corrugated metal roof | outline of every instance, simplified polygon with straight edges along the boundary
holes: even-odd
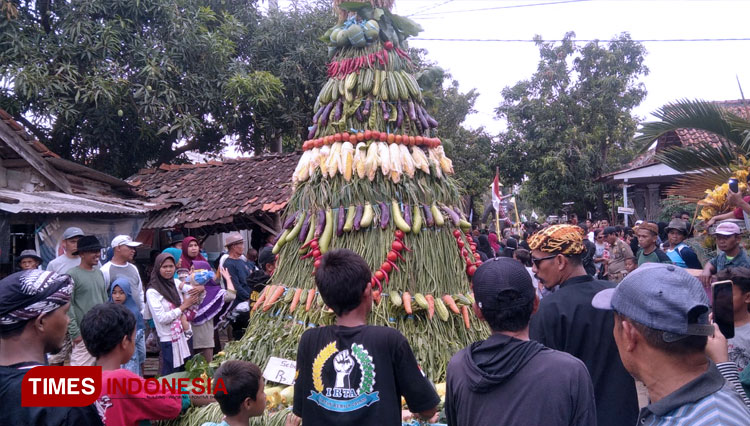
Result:
[[[127,214],[141,215],[147,212],[148,204],[138,200],[129,200],[107,197],[100,197],[96,200],[74,195],[51,191],[39,191],[31,193],[4,189],[0,189],[0,210],[15,213],[57,214],[66,213],[94,213]]]

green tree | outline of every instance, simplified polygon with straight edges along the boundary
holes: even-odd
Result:
[[[134,1],[102,0],[74,0],[67,2],[11,2],[15,13],[0,14],[0,80],[5,83],[0,90],[0,105],[21,121],[43,142],[60,155],[118,176],[127,176],[148,163],[173,161],[186,151],[217,152],[232,141],[242,150],[256,149],[265,142],[258,121],[244,118],[265,116],[275,111],[283,95],[283,84],[274,74],[251,67],[252,60],[239,46],[251,39],[260,17],[253,1],[148,0]]]
[[[630,112],[645,98],[646,90],[639,78],[649,72],[644,63],[645,48],[624,33],[605,43],[591,42],[581,46],[574,41],[575,34],[571,32],[566,34],[561,43],[544,43],[539,35],[535,39],[541,55],[537,70],[531,77],[503,90],[503,101],[496,110],[497,116],[507,120],[509,130],[500,136],[497,146],[498,164],[506,182],[511,184],[523,182],[522,193],[525,200],[547,212],[557,212],[563,202],[573,201],[577,212],[596,210],[601,214],[605,214],[604,187],[593,181],[606,172],[620,167],[634,156],[635,148],[632,138],[638,121]]]

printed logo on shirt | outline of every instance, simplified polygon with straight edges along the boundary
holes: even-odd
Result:
[[[313,362],[312,371],[314,390],[308,398],[323,408],[335,412],[351,412],[368,406],[379,401],[378,392],[373,392],[375,381],[375,366],[371,357],[366,349],[362,345],[353,343],[350,348],[338,350],[335,340],[324,347],[318,354]]]

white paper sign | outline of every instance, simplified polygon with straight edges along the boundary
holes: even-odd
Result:
[[[623,214],[630,215],[634,214],[634,208],[618,207],[618,214]]]
[[[263,373],[263,376],[266,380],[287,385],[291,385],[295,382],[296,368],[296,361],[289,360],[275,357],[270,357],[266,367]]]

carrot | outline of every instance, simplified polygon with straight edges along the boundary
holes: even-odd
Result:
[[[301,288],[297,288],[295,291],[289,310],[290,313],[294,312],[299,301],[301,296],[302,290]]]
[[[278,285],[271,294],[271,297],[266,299],[266,301],[263,307],[264,312],[265,311],[269,310],[274,303],[278,300],[284,292],[286,288],[282,285]]]
[[[430,294],[428,294],[424,296],[428,303],[428,319],[432,319],[434,315],[435,311],[435,304],[434,297]]]
[[[411,296],[409,292],[408,291],[404,291],[402,295],[403,305],[405,310],[407,314],[411,314],[413,313],[411,305]]]
[[[460,313],[459,309],[456,304],[456,303],[451,295],[445,294],[442,298],[442,299],[447,306],[448,306],[450,310],[456,314]]]
[[[464,323],[467,329],[471,329],[469,314],[468,306],[463,305],[461,308],[462,313],[463,317]]]
[[[381,300],[381,292],[377,290],[372,291],[373,299],[375,302],[375,303],[379,305]]]
[[[308,312],[312,306],[313,301],[315,297],[315,288],[311,289],[310,288],[306,302],[306,309],[305,307],[306,312]]]
[[[254,304],[252,310],[252,312],[256,311],[263,303],[267,294],[269,290],[269,286],[265,286],[263,290]]]

